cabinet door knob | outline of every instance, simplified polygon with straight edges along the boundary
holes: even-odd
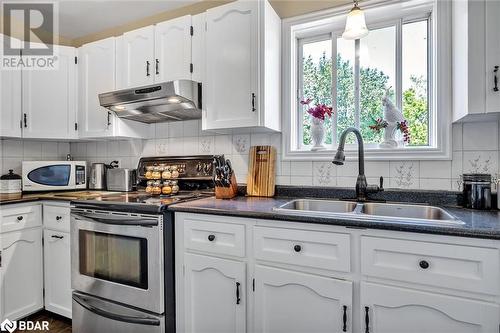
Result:
[[[255,112],[256,111],[255,102],[256,97],[255,93],[252,93],[251,96],[251,102],[252,108],[252,112]]]
[[[208,240],[212,242],[213,241],[215,240],[215,235],[209,235],[208,238]]]
[[[422,260],[419,262],[419,266],[423,269],[425,269],[429,268],[430,264],[426,260]]]
[[[499,66],[494,66],[494,86],[493,91],[495,92],[499,92],[500,88],[499,90],[498,83],[498,77],[497,73],[498,75]]]
[[[369,326],[370,328],[370,322],[369,311],[369,307],[367,306],[365,306],[365,333],[370,333]]]
[[[240,294],[240,283],[238,282],[236,282],[236,304],[238,304],[239,305],[241,301]]]
[[[156,75],[160,74],[159,71],[159,59],[155,59],[155,65]]]
[[[59,239],[63,239],[64,237],[65,236],[55,235],[50,236],[53,238]]]
[[[295,253],[296,252],[300,252],[301,250],[301,246],[299,245],[295,245],[294,248]]]
[[[342,319],[343,323],[342,330],[343,332],[347,332],[347,306],[345,305],[343,305],[343,312]]]
[[[23,220],[23,216],[18,216],[17,219],[17,221],[22,221]]]
[[[62,219],[62,216],[56,216],[56,220],[58,221]]]
[[[150,62],[148,61],[146,61],[146,76],[150,76]]]

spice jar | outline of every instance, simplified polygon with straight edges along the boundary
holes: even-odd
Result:
[[[154,181],[150,180],[148,182],[147,180],[147,185],[145,190],[147,194],[148,193],[152,193],[153,191],[153,187]]]
[[[161,175],[160,168],[159,166],[155,166],[153,167],[152,178],[156,180],[157,179],[161,179]]]
[[[172,195],[178,194],[179,190],[178,181],[171,181],[172,194],[174,194]]]
[[[174,179],[179,177],[179,173],[178,168],[177,166],[172,166],[171,169],[172,178]]]
[[[171,170],[170,172],[170,167],[168,166],[167,165],[162,173],[162,178],[165,179],[171,179],[172,175]]]
[[[172,188],[169,181],[167,181],[163,183],[162,192],[162,194],[167,195],[168,195],[172,194]]]
[[[152,194],[156,195],[160,195],[162,192],[161,182],[159,180],[155,180],[157,181],[154,181],[152,190]]]
[[[146,166],[145,178],[148,179],[153,179],[153,166]]]

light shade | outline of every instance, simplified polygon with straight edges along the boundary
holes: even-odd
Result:
[[[346,24],[344,33],[342,34],[342,38],[350,40],[359,39],[368,35],[369,31],[366,25],[364,13],[356,4],[349,13],[346,20]]]

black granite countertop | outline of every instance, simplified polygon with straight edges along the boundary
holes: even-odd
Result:
[[[292,215],[274,211],[273,209],[295,198],[287,197],[263,198],[239,196],[233,199],[227,200],[218,199],[214,197],[206,198],[184,203],[175,204],[169,207],[171,211],[221,215],[251,218],[310,223],[336,225],[360,228],[375,229],[382,229],[411,232],[438,234],[454,236],[494,239],[500,239],[500,211],[496,210],[482,211],[439,205],[449,213],[466,224],[460,225],[426,225],[413,223],[391,222],[380,220],[368,220],[353,216],[339,217],[317,217]]]

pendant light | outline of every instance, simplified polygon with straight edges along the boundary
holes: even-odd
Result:
[[[359,39],[364,37],[368,35],[369,31],[366,25],[364,12],[359,8],[357,0],[354,0],[354,6],[351,10],[347,16],[345,30],[342,36],[344,39],[351,40]]]

